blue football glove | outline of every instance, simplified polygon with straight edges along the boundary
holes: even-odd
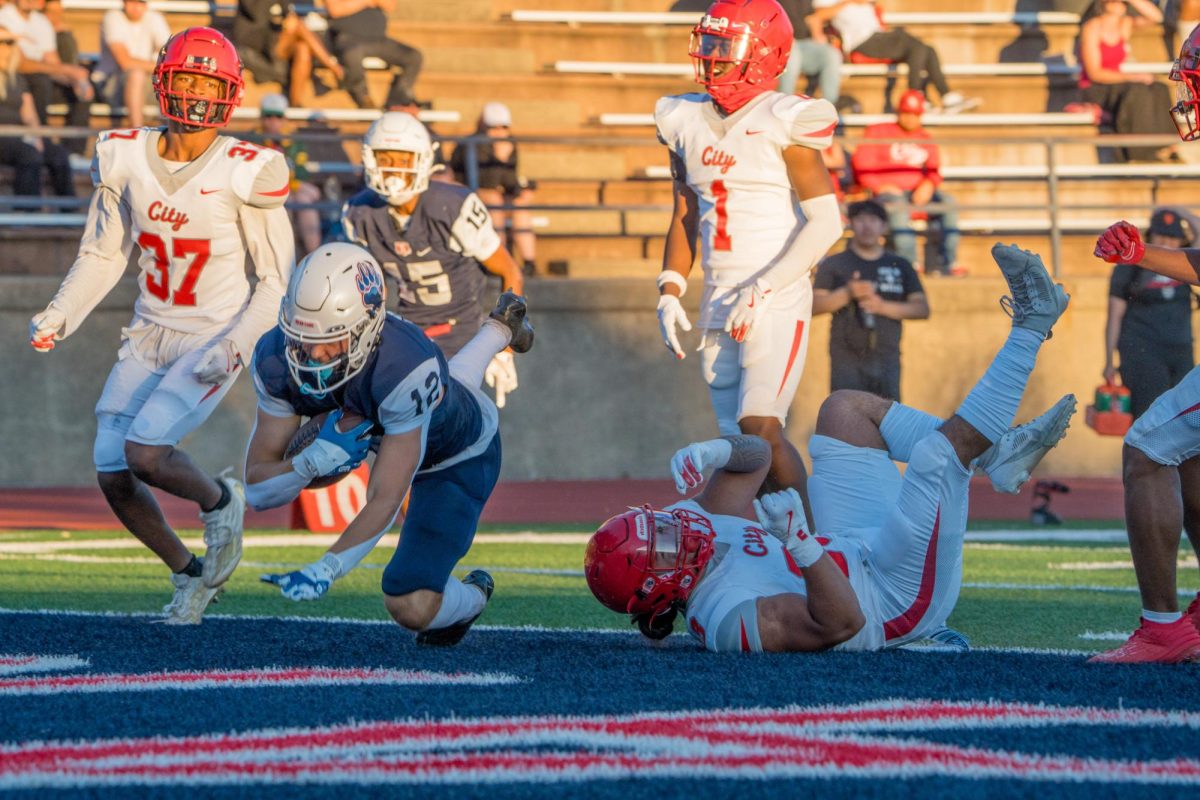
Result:
[[[293,466],[299,474],[310,480],[320,477],[351,472],[366,458],[371,446],[370,431],[374,424],[368,419],[346,432],[339,431],[336,424],[342,419],[342,409],[336,409],[329,414],[322,426],[316,439],[293,459]]]
[[[340,563],[335,555],[327,552],[320,560],[297,571],[281,574],[261,574],[260,580],[280,587],[282,593],[285,598],[295,601],[315,600],[324,596],[334,581],[340,574]]]

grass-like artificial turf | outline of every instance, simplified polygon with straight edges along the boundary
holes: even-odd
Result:
[[[975,646],[1049,648],[1087,651],[1113,647],[1115,634],[1129,631],[1136,623],[1140,604],[1126,543],[1046,542],[1042,543],[966,543],[964,553],[964,588],[949,624],[967,635]],[[0,608],[157,613],[171,595],[165,568],[124,532],[29,531],[0,535]],[[584,543],[493,542],[482,535],[460,565],[457,575],[477,566],[492,570],[498,589],[480,624],[581,629],[626,628],[626,620],[605,610],[591,598],[581,574]],[[210,615],[278,615],[386,619],[379,589],[381,570],[391,556],[391,547],[381,546],[319,602],[294,603],[281,598],[276,587],[258,582],[259,573],[295,569],[320,557],[324,543],[291,544],[281,539],[297,532],[246,531],[251,540],[221,602],[209,610]],[[551,526],[515,528],[492,526],[481,533],[527,532],[587,534],[586,527]],[[1180,588],[1195,590],[1200,582],[1190,550],[1181,552]],[[1057,533],[1117,526],[1101,523],[1076,523],[1052,530]],[[972,531],[1021,528],[1008,522],[973,526]],[[37,553],[38,542],[55,546]]]

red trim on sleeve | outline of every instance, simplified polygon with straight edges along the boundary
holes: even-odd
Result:
[[[836,122],[827,127],[816,131],[806,132],[800,135],[805,138],[816,138],[830,136],[833,134],[837,126]]]
[[[750,652],[750,647],[745,627],[744,620],[739,617],[741,644],[741,648],[743,652]]]
[[[258,192],[259,195],[269,197],[276,197],[285,196],[289,190],[290,183],[285,183],[283,187],[277,191],[267,192]]]

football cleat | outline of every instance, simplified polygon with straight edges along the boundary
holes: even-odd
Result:
[[[203,580],[206,587],[215,589],[227,581],[241,559],[245,504],[244,486],[235,479],[223,476],[216,479],[228,489],[230,496],[229,502],[223,508],[201,513],[200,518],[204,524],[204,539],[207,547],[203,567]]]
[[[1196,597],[1189,605],[1185,613],[1185,617],[1190,618],[1196,628],[1200,631],[1200,592],[1198,592]]]
[[[1013,325],[1038,332],[1046,339],[1050,338],[1052,327],[1067,308],[1069,297],[1062,286],[1055,283],[1047,271],[1038,255],[1013,245],[997,245],[992,248],[992,254],[1010,289],[1011,295],[1001,298],[1000,305],[1013,320]]]
[[[1041,460],[1065,435],[1071,419],[1076,409],[1076,397],[1072,394],[1067,394],[1040,416],[1024,424],[1011,429],[977,459],[975,466],[988,476],[995,491],[1010,494],[1017,494]]]
[[[222,591],[219,587],[211,588],[205,585],[203,577],[191,577],[181,573],[171,574],[171,580],[175,588],[172,600],[163,609],[165,617],[162,622],[169,625],[196,625],[201,623],[203,614],[209,603],[215,601],[216,596]]]
[[[970,652],[970,646],[969,639],[961,633],[943,625],[943,626],[929,633],[926,638],[943,648],[952,650],[958,652]]]
[[[1140,626],[1121,647],[1093,656],[1087,663],[1160,663],[1171,664],[1189,661],[1200,661],[1200,634],[1189,617],[1185,616],[1171,623],[1151,623],[1142,618]]]
[[[510,291],[506,291],[500,295],[495,309],[489,314],[490,318],[496,320],[507,327],[511,332],[510,348],[517,353],[525,353],[531,349],[534,338],[534,328],[526,318],[527,310],[525,298]]]
[[[482,609],[480,613],[468,619],[437,629],[428,629],[417,634],[415,642],[419,645],[428,646],[447,647],[457,645],[464,637],[472,625],[482,615]],[[490,574],[483,570],[478,569],[470,572],[463,580],[464,584],[474,586],[485,595],[485,608],[494,590],[494,582]]]

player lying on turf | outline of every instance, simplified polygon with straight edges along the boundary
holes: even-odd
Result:
[[[676,453],[670,466],[681,493],[702,483],[705,468],[716,469],[701,494],[660,511],[645,506],[608,519],[592,538],[584,558],[588,585],[604,606],[633,616],[643,634],[658,639],[670,633],[677,611],[685,610],[688,630],[712,651],[816,651],[831,648],[875,650],[914,642],[943,626],[958,597],[971,465],[981,467],[1001,491],[1015,491],[1041,459],[1064,435],[1076,404],[1069,394],[1040,417],[1020,427],[1009,429],[1042,343],[1068,304],[1068,295],[1054,284],[1037,256],[1012,246],[996,246],[992,252],[1011,289],[1012,333],[955,415],[948,421],[864,392],[837,391],[822,404],[810,449],[814,469],[808,485],[820,540],[809,533],[799,495],[793,489],[757,497],[770,464],[771,448],[757,436],[734,436],[693,444]],[[892,460],[909,463],[902,479]]]
[[[317,599],[365,557],[396,520],[406,493],[412,490],[399,544],[382,577],[386,609],[400,625],[417,632],[418,644],[452,645],[460,641],[485,606],[494,588],[490,574],[476,569],[460,582],[450,571],[471,546],[480,513],[498,478],[501,456],[497,408],[479,389],[487,364],[506,346],[521,354],[533,345],[524,299],[506,292],[477,334],[449,363],[419,327],[385,311],[383,273],[375,259],[357,244],[323,244],[296,267],[281,308],[279,325],[260,339],[252,362],[259,409],[246,460],[247,499],[255,509],[289,504],[313,479],[350,471],[366,458],[373,433],[381,435],[363,509],[320,560],[294,573],[264,576],[292,600]],[[304,417],[311,417],[330,411],[315,440],[291,459],[284,456]],[[343,432],[337,425],[343,414],[366,420]]]

